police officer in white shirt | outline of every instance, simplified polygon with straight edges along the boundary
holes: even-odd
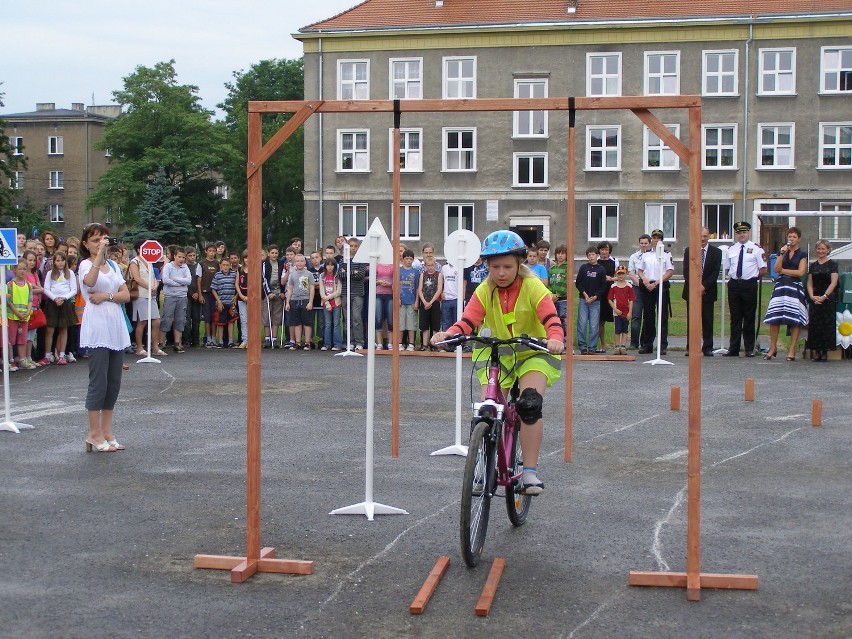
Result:
[[[725,267],[729,274],[728,291],[730,318],[730,342],[726,356],[739,357],[741,340],[744,347],[746,357],[753,357],[756,337],[757,288],[760,276],[767,272],[763,249],[750,240],[751,224],[742,220],[734,225],[736,242],[728,248],[725,258]]]
[[[665,235],[661,229],[656,229],[651,232],[652,243],[651,250],[643,254],[638,274],[640,279],[639,294],[642,298],[643,315],[639,354],[650,354],[653,350],[653,343],[656,336],[656,316],[658,308],[659,294],[658,287],[663,286],[662,308],[659,310],[661,317],[660,354],[664,356],[667,352],[668,319],[670,306],[669,289],[669,280],[674,272],[671,254],[667,251],[663,253],[662,273],[656,251],[657,244],[663,241]]]
[[[639,293],[640,289],[640,281],[638,273],[642,259],[642,255],[650,250],[652,239],[650,235],[646,234],[642,234],[638,241],[639,249],[629,257],[627,269],[628,269],[628,277],[632,286],[634,287],[635,299],[632,310],[631,323],[631,331],[630,348],[634,349],[638,349],[640,344],[640,335],[642,312],[642,299]]]

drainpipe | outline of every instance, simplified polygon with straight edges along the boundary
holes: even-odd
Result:
[[[92,223],[91,214],[87,216],[86,209],[86,203],[90,187],[89,178],[90,180],[89,161],[89,146],[90,142],[89,137],[89,128],[88,113],[84,111],[85,146],[85,174],[83,200],[83,218],[85,222],[88,216],[88,223]]]
[[[744,52],[745,57],[744,64],[745,73],[744,88],[743,113],[742,174],[742,219],[746,221],[747,207],[748,174],[749,158],[749,116],[750,88],[750,51],[753,38],[753,33],[754,17],[752,16],[749,25],[749,33]]]
[[[317,236],[320,244],[324,246],[324,240],[323,236],[324,228],[324,192],[323,133],[324,129],[323,124],[323,113],[317,114],[319,131],[318,136],[318,171],[319,175],[318,188],[318,207],[319,205],[318,220],[319,227]],[[323,100],[323,59],[322,38],[318,38],[318,99]]]

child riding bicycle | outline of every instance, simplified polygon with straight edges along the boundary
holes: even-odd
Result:
[[[435,333],[430,342],[435,345],[457,335],[469,335],[481,327],[491,328],[493,337],[504,339],[521,335],[546,338],[549,354],[517,346],[512,353],[501,356],[501,386],[508,391],[517,378],[521,395],[515,404],[523,426],[520,431],[524,467],[522,481],[524,495],[537,495],[542,493],[545,484],[537,477],[537,462],[543,435],[542,403],[544,390],[560,377],[561,355],[564,349],[562,326],[549,290],[523,263],[527,255],[527,248],[519,235],[506,229],[490,233],[482,243],[481,255],[488,265],[489,277],[479,285],[465,308],[462,318],[443,332]],[[474,353],[478,378],[484,389],[487,384],[487,357],[483,362],[478,348]]]

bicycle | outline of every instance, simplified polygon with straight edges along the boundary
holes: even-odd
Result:
[[[489,329],[484,329],[480,335],[458,336],[438,344],[453,347],[470,342],[478,342],[489,347],[488,381],[484,400],[474,403],[470,438],[464,472],[461,503],[460,532],[461,549],[465,563],[470,567],[475,567],[481,557],[488,525],[491,503],[499,485],[504,487],[507,512],[510,521],[515,527],[525,524],[532,500],[531,496],[522,494],[523,457],[519,436],[521,422],[514,405],[520,394],[517,379],[510,390],[507,402],[500,384],[500,347],[517,344],[547,353],[546,341],[524,335],[507,339],[491,338]]]

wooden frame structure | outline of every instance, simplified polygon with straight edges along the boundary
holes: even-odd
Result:
[[[274,559],[274,548],[260,548],[260,429],[261,395],[260,285],[262,165],[313,113],[393,113],[393,157],[399,157],[401,113],[515,111],[567,111],[569,119],[568,138],[566,233],[569,272],[573,273],[575,248],[575,112],[587,110],[630,110],[689,166],[689,209],[690,287],[688,305],[698,308],[700,302],[701,166],[701,98],[696,96],[651,97],[496,99],[446,100],[272,101],[251,101],[248,106],[248,228],[249,280],[247,378],[247,540],[245,557],[196,555],[196,568],[229,569],[234,582],[243,582],[256,572],[312,573],[313,562]],[[688,499],[686,573],[630,572],[629,585],[686,587],[688,600],[699,601],[701,588],[757,589],[757,576],[705,574],[700,573],[701,378],[700,313],[689,315]],[[650,112],[651,109],[689,109],[688,145],[679,139]],[[565,357],[565,462],[571,462],[573,375],[573,357]],[[399,352],[392,351],[392,456],[398,456],[399,392]],[[400,165],[395,161],[392,179],[393,191],[392,227],[395,265],[399,260]],[[262,140],[262,114],[292,113],[292,117],[264,144]],[[395,267],[393,285],[394,307],[399,303],[399,270]],[[573,336],[573,296],[568,295],[568,329]],[[393,324],[394,343],[399,341],[398,323]]]

